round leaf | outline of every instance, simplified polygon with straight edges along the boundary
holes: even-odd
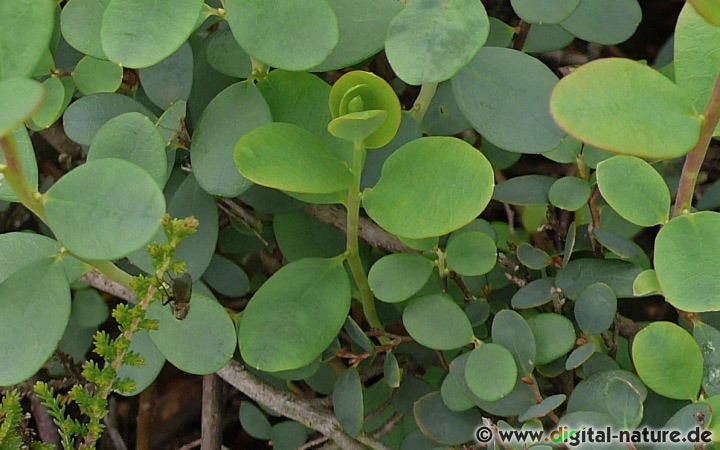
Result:
[[[495,266],[497,258],[497,249],[494,240],[486,234],[480,231],[468,231],[453,234],[448,242],[446,252],[446,261],[449,268],[461,275],[466,276],[477,276],[486,274]]]
[[[565,363],[565,370],[572,370],[577,368],[590,358],[596,351],[597,347],[596,343],[591,341],[575,349],[568,357]]]
[[[462,347],[473,341],[473,332],[468,318],[456,303],[445,295],[435,294],[416,298],[406,307],[403,313],[403,323],[411,337],[420,344],[436,350],[450,350]]]
[[[350,284],[342,263],[336,259],[304,259],[284,266],[262,285],[250,301],[241,318],[238,336],[241,353],[246,362],[257,369],[270,372],[300,368],[310,363],[328,347],[342,327],[350,307]]]
[[[60,78],[54,77],[49,77],[42,82],[47,95],[42,105],[33,115],[30,121],[26,122],[29,129],[40,130],[50,127],[63,113],[69,104],[75,91],[75,86],[73,80],[67,77]]]
[[[201,375],[213,373],[225,366],[232,357],[237,344],[234,324],[220,303],[213,299],[194,293],[191,299],[188,315],[182,320],[177,320],[173,314],[169,305],[164,306],[159,302],[152,303],[147,312],[147,318],[159,321],[159,328],[150,332],[150,336],[153,342],[168,361],[178,368],[188,373]]]
[[[329,106],[332,117],[337,118],[351,112],[359,112],[365,110],[382,110],[388,114],[384,124],[364,141],[365,146],[372,149],[385,146],[394,138],[398,131],[402,116],[399,100],[391,86],[384,80],[373,73],[361,71],[353,71],[345,74],[337,80],[331,89],[329,96]],[[358,110],[352,111],[348,110],[348,104],[352,101],[363,106]]]
[[[489,21],[483,3],[472,0],[422,0],[409,2],[401,12],[390,22],[386,42],[386,51],[389,62],[400,79],[411,85],[419,85],[425,83],[437,83],[449,79],[470,62],[486,41],[489,33]]]
[[[0,2],[0,79],[30,76],[40,61],[50,42],[52,31],[54,27],[54,17],[56,4],[51,0],[39,0],[28,3],[23,2],[7,1]],[[12,106],[17,102],[3,95],[4,110],[7,106]]]
[[[368,277],[368,282],[373,293],[379,300],[390,303],[396,303],[406,300],[419,291],[428,281],[433,271],[433,262],[419,254],[407,254],[393,254],[382,257],[371,267]]]
[[[353,176],[346,164],[335,157],[330,149],[311,133],[295,125],[284,123],[270,123],[249,132],[240,139],[235,148],[235,162],[242,175],[254,182],[261,185],[287,191],[305,193],[331,193],[343,190],[351,184]]]
[[[540,61],[519,51],[504,48],[486,47],[476,54],[473,60],[451,80],[452,86],[459,108],[476,129],[486,138],[502,149],[513,152],[534,154],[549,151],[557,147],[564,135],[554,122],[548,111],[548,105],[552,89],[557,83],[557,77]]]
[[[121,86],[123,75],[123,70],[121,66],[116,63],[105,60],[97,59],[91,56],[84,56],[78,63],[73,71],[73,80],[79,91],[85,95],[102,92],[114,92]]]
[[[251,59],[239,45],[229,29],[224,29],[213,33],[208,39],[207,46],[205,50],[208,63],[216,70],[225,75],[237,78],[248,78],[252,72],[252,66]]]
[[[0,360],[5,361],[0,367],[0,386],[10,386],[26,380],[38,371],[55,350],[63,334],[69,319],[71,309],[70,290],[63,266],[60,262],[50,258],[43,258],[24,267],[8,277],[0,285]]]
[[[164,111],[173,103],[178,100],[188,100],[193,80],[193,55],[189,43],[184,43],[180,48],[161,61],[149,67],[144,68],[139,71],[139,76],[145,93],[151,101]]]
[[[683,92],[671,81],[655,70],[639,62],[617,58],[608,58],[591,62],[577,69],[560,81],[554,91],[550,103],[551,113],[560,126],[577,139],[598,148],[612,152],[655,159],[679,157],[688,152],[695,144],[699,137],[701,118]]]
[[[266,440],[270,439],[270,434],[272,426],[263,412],[249,401],[242,401],[239,410],[240,423],[244,431],[245,431],[251,436],[258,439]]]
[[[502,346],[491,343],[486,343],[471,352],[466,364],[465,373],[467,385],[476,396],[482,400],[490,402],[499,400],[507,395],[513,390],[517,377],[517,367],[511,353]]]
[[[362,430],[364,414],[362,384],[356,367],[350,367],[338,377],[335,383],[332,396],[333,400],[333,409],[338,421],[344,430],[353,437],[357,437]]]
[[[199,183],[208,193],[225,197],[235,197],[249,188],[252,184],[239,173],[233,161],[233,150],[240,137],[257,127],[272,122],[272,117],[267,104],[258,90],[252,83],[236,83],[220,92],[205,108],[193,133],[192,150],[191,154],[193,169]],[[228,118],[232,118],[234,126],[227,126],[226,121]]]
[[[158,186],[148,173],[128,161],[111,158],[89,162],[71,171],[54,184],[45,195],[45,210],[49,225],[60,241],[78,256],[90,259],[116,259],[124,256],[148,243],[160,226],[160,222],[165,212],[165,200]]]
[[[521,243],[516,250],[516,255],[520,263],[531,269],[540,270],[548,266],[550,259],[549,255],[541,249],[526,243]]]
[[[633,342],[632,351],[633,362],[639,376],[648,387],[660,395],[670,398],[681,400],[685,399],[696,400],[703,376],[703,360],[701,351],[697,344],[690,334],[677,325],[667,322],[654,322],[636,334]]]
[[[500,345],[509,350],[514,358],[517,368],[522,376],[528,376],[532,373],[537,355],[535,340],[532,330],[525,319],[519,314],[509,309],[505,309],[497,313],[493,319],[492,330],[492,339],[494,343]]]
[[[615,156],[598,164],[596,173],[598,186],[603,197],[614,210],[623,218],[635,224],[646,227],[666,222],[669,216],[670,208],[670,192],[662,176],[651,166],[641,159],[629,156]]]
[[[391,20],[403,9],[403,4],[394,0],[377,0],[370,3],[351,0],[329,0],[328,3],[335,13],[337,17],[339,28],[339,42],[325,61],[310,70],[317,72],[326,72],[340,69],[354,65],[381,51],[384,47],[388,28]]]
[[[472,146],[461,140],[449,137],[427,137],[412,141],[395,151],[385,162],[378,185],[363,192],[363,204],[368,214],[382,227],[396,235],[416,239],[443,235],[460,228],[475,219],[484,209],[491,197],[494,183],[492,168],[486,158]]]
[[[125,160],[133,163],[147,171],[162,189],[167,178],[167,159],[165,151],[165,145],[153,122],[145,115],[135,112],[129,112],[115,117],[104,124],[95,135],[89,150],[87,160],[92,161],[107,158],[116,158]]]
[[[36,112],[41,106],[46,94],[42,84],[30,79],[22,78],[9,78],[7,79],[0,79],[0,96],[3,100],[4,106],[0,111],[0,137],[4,136],[13,131]]]
[[[570,16],[580,4],[580,0],[552,0],[541,3],[533,0],[511,0],[511,5],[518,16],[527,22],[535,24],[554,24],[560,22]]]
[[[413,411],[415,420],[422,433],[433,441],[448,445],[459,445],[473,440],[475,430],[482,421],[481,413],[475,408],[464,412],[453,412],[444,405],[440,392],[432,392],[419,399],[414,405]]]
[[[616,44],[625,41],[633,35],[642,17],[642,12],[637,0],[582,0],[574,12],[561,23],[562,27],[579,38],[588,41],[606,45]]]
[[[551,187],[548,194],[551,204],[559,208],[569,211],[576,211],[582,208],[587,202],[591,193],[590,187],[587,181],[577,177],[572,176],[568,176],[555,181]]]
[[[69,45],[80,52],[93,57],[101,59],[106,59],[101,43],[101,36],[100,38],[102,18],[106,8],[110,0],[73,0],[66,3],[61,11],[60,22],[62,35]]]
[[[550,277],[535,280],[524,286],[514,294],[511,300],[512,307],[518,309],[524,309],[537,307],[545,304],[557,299],[559,294],[554,292],[555,284],[555,279]]]
[[[633,283],[633,292],[634,296],[642,296],[652,294],[658,294],[661,290],[657,278],[655,270],[650,269],[644,271],[638,275]]]
[[[325,0],[229,0],[226,5],[227,20],[238,43],[249,55],[273,67],[295,71],[307,70],[323,62],[339,42],[338,18]]]
[[[701,212],[695,214],[683,215],[673,219],[662,228],[656,238],[654,260],[656,276],[664,296],[674,306],[688,312],[720,311],[720,279],[716,276],[715,263],[720,247],[720,214],[713,212]]]
[[[590,335],[599,334],[609,329],[613,322],[617,311],[617,300],[613,291],[609,286],[603,283],[594,283],[581,292],[576,301],[574,312],[575,317],[581,330]]]
[[[100,32],[103,50],[108,59],[125,67],[138,68],[150,66],[159,62],[171,55],[187,40],[197,24],[203,4],[203,0],[110,0],[103,15]],[[160,11],[162,19],[158,20]]]
[[[341,116],[332,120],[328,125],[328,131],[335,137],[353,142],[361,143],[381,127],[382,127],[387,118],[387,112],[379,110],[372,110],[368,111],[362,111]]]
[[[574,345],[576,337],[574,328],[571,321],[565,317],[558,314],[550,313],[543,313],[528,318],[527,321],[532,331],[535,338],[537,351],[536,364],[546,364],[564,355],[570,351]]]

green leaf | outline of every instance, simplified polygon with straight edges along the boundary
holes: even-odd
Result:
[[[568,176],[559,179],[553,183],[548,194],[551,204],[556,207],[569,211],[576,211],[582,208],[587,202],[590,196],[591,192],[590,186],[587,181],[577,177],[572,176]]]
[[[531,407],[524,413],[518,417],[518,420],[525,422],[532,419],[544,417],[563,403],[567,397],[563,394],[556,394],[558,395],[553,395],[546,398],[540,403]]]
[[[581,292],[576,301],[574,311],[574,315],[581,330],[589,335],[599,334],[610,328],[614,321],[617,310],[617,299],[612,289],[607,284],[597,282],[591,285]]]
[[[425,132],[430,135],[440,135],[451,136],[472,128],[472,126],[462,113],[457,105],[450,82],[446,82],[439,84],[430,104],[423,119],[423,127]],[[483,142],[483,149],[484,151],[486,142]],[[509,154],[515,157],[516,154]]]
[[[271,372],[298,368],[308,364],[324,351],[336,336],[345,321],[350,305],[350,284],[341,262],[336,259],[304,259],[284,266],[262,285],[250,301],[241,318],[238,336],[241,353],[247,363],[260,370]]]
[[[121,114],[128,112],[139,112],[154,120],[155,118],[147,108],[137,101],[127,96],[114,93],[99,93],[80,98],[69,106],[63,116],[63,128],[69,138],[78,143],[85,146],[90,146],[97,131],[109,120]]]
[[[478,216],[489,202],[494,183],[492,167],[483,155],[464,141],[449,137],[427,137],[412,141],[398,149],[386,160],[378,184],[373,188],[364,190],[363,205],[368,214],[382,227],[396,235],[416,239],[443,235],[464,226]]]
[[[556,278],[556,286],[561,289],[566,297],[575,300],[588,287],[594,283],[599,282],[605,283],[612,288],[617,298],[629,297],[633,296],[632,286],[635,279],[643,270],[629,262],[617,260],[601,260],[589,258],[572,260],[565,267],[558,271]]]
[[[471,396],[466,393],[464,389],[460,387],[453,376],[450,375],[445,377],[441,386],[441,394],[443,402],[451,411],[458,412],[466,411],[476,406],[475,405]]]
[[[331,151],[321,141],[308,131],[295,125],[284,123],[269,123],[249,132],[240,139],[235,148],[235,163],[244,177],[258,184],[287,191],[305,193],[332,193],[348,188],[352,181],[352,174],[346,164],[335,157]]]
[[[693,328],[693,336],[701,351],[703,358],[703,379],[702,384],[703,390],[706,396],[714,396],[720,394],[720,379],[717,378],[720,371],[720,352],[717,351],[720,346],[720,331],[713,327],[701,322],[697,322]]]
[[[520,263],[531,269],[540,270],[548,266],[551,259],[547,253],[536,247],[526,243],[521,243],[516,250],[516,255]]]
[[[549,204],[549,191],[555,182],[554,178],[544,175],[523,175],[506,180],[497,185],[493,194],[493,199],[505,203],[524,206]]]
[[[73,71],[73,80],[78,89],[82,94],[87,95],[102,92],[114,92],[121,86],[123,75],[123,68],[118,64],[110,61],[98,59],[91,56],[84,56],[78,63]]]
[[[378,110],[371,110],[347,114],[332,120],[328,125],[328,131],[335,137],[353,142],[361,143],[380,128],[386,120],[388,115],[386,111]]]
[[[541,4],[533,0],[511,0],[511,5],[518,16],[525,21],[534,24],[555,24],[561,22],[573,13],[580,3],[580,0],[550,0]]]
[[[657,279],[666,300],[674,306],[688,312],[720,311],[720,280],[715,274],[715,263],[720,247],[720,214],[713,212],[701,212],[694,214],[682,215],[671,220],[661,229],[656,238],[655,245],[654,262]]]
[[[402,378],[403,371],[400,367],[397,359],[392,351],[386,352],[386,354],[383,366],[384,381],[392,388],[399,388]]]
[[[562,27],[579,38],[591,42],[607,45],[618,44],[630,38],[635,32],[642,18],[642,13],[638,0],[581,0],[580,4],[570,16],[561,23]]]
[[[471,352],[466,364],[465,371],[466,382],[471,391],[482,400],[490,402],[497,401],[509,394],[514,388],[518,373],[513,355],[503,346],[492,343],[486,343]]]
[[[400,79],[411,85],[419,85],[425,83],[436,83],[450,79],[470,61],[486,42],[489,31],[488,16],[482,3],[471,0],[421,0],[408,3],[405,7],[391,22],[387,33],[386,50],[388,61]]]
[[[532,331],[526,320],[521,315],[514,311],[505,309],[498,312],[493,319],[492,330],[492,339],[494,343],[502,346],[511,352],[516,364],[517,368],[522,376],[527,376],[531,374],[533,370],[537,356],[536,341]]]
[[[69,104],[75,91],[75,85],[71,78],[67,77],[60,78],[54,77],[49,77],[42,82],[46,92],[45,100],[40,108],[34,113],[32,117],[27,123],[28,128],[35,130],[41,130],[49,127],[58,120]]]
[[[369,286],[373,293],[379,300],[389,303],[396,303],[406,300],[418,292],[427,282],[432,274],[434,265],[430,260],[418,254],[405,254],[400,253],[383,256],[371,267],[368,277]]]
[[[636,334],[632,348],[632,356],[635,367],[639,376],[648,387],[657,393],[666,397],[680,400],[687,399],[694,401],[697,397],[703,379],[703,358],[699,347],[690,334],[677,325],[667,322],[654,322]]]
[[[73,301],[71,315],[78,326],[85,328],[97,328],[105,322],[109,316],[109,308],[98,292],[93,289],[83,289],[76,291]]]
[[[658,282],[655,270],[649,269],[651,270],[645,270],[637,276],[633,284],[633,292],[634,296],[642,296],[652,294],[658,294],[662,292]]]
[[[168,166],[164,143],[153,121],[143,114],[135,112],[130,112],[122,114],[111,119],[102,126],[95,135],[89,150],[87,160],[90,161],[108,158],[122,159],[133,163],[142,168],[150,174],[161,189],[164,185],[167,178],[167,170]]]
[[[183,371],[193,374],[201,375],[213,373],[224,367],[232,357],[237,344],[234,324],[221,304],[215,300],[199,294],[194,293],[191,298],[189,311],[187,317],[182,320],[176,319],[169,305],[163,305],[159,302],[152,303],[147,312],[147,318],[159,321],[159,328],[149,333],[153,342],[171,364]]]
[[[0,138],[12,132],[35,113],[41,107],[46,95],[43,85],[34,80],[23,78],[7,78],[5,79],[0,79],[0,98],[2,98],[4,106],[0,112]]]
[[[307,70],[323,62],[339,42],[338,18],[325,0],[229,0],[226,5],[227,20],[238,43],[252,57],[274,67],[295,71]]]
[[[287,213],[276,213],[273,218],[273,229],[277,243],[285,259],[292,262],[303,258],[312,257],[330,258],[345,252],[347,236],[341,231],[300,211],[292,211]]]
[[[395,0],[376,0],[372,2],[358,2],[354,0],[329,0],[328,3],[335,13],[337,17],[339,29],[339,41],[325,61],[309,70],[316,72],[325,72],[342,69],[357,64],[382,50],[385,44],[388,28],[391,21],[403,8],[403,4]]]
[[[239,415],[240,423],[244,431],[254,438],[259,439],[266,440],[270,439],[270,434],[272,426],[263,412],[252,403],[246,400],[241,402],[239,410]]]
[[[138,68],[150,66],[159,62],[171,55],[186,41],[195,28],[204,4],[202,0],[110,0],[103,15],[100,33],[103,49],[108,59],[125,67]],[[161,11],[163,20],[158,20]]]
[[[424,435],[436,442],[446,445],[459,445],[473,440],[476,427],[483,421],[480,412],[476,409],[471,409],[464,412],[453,412],[444,405],[440,392],[432,392],[419,399],[414,405],[413,412],[418,427]]]
[[[229,29],[223,29],[214,33],[209,37],[205,51],[208,63],[216,70],[221,73],[228,76],[238,78],[248,78],[252,72],[252,66],[251,59],[239,45]]]
[[[45,195],[45,210],[49,225],[59,240],[75,254],[87,259],[118,259],[147,244],[160,227],[160,222],[165,212],[165,200],[157,184],[148,173],[131,163],[118,159],[108,158],[89,162],[71,171],[54,184]]]
[[[473,332],[468,317],[456,303],[445,295],[433,294],[414,299],[405,309],[402,316],[404,325],[413,339],[422,345],[437,350],[452,350],[468,344],[473,341]]]
[[[607,370],[588,377],[578,384],[570,396],[567,406],[566,413],[599,414],[606,416],[609,420],[606,424],[621,429],[633,429],[637,427],[642,419],[643,403],[647,395],[647,390],[637,377],[626,371],[614,370]]]
[[[29,264],[10,275],[0,285],[0,361],[4,362],[0,367],[0,386],[10,386],[21,382],[29,378],[39,370],[55,350],[63,334],[69,319],[71,308],[70,291],[63,265],[53,258],[43,258]]]
[[[362,430],[364,416],[362,384],[356,367],[350,367],[339,376],[335,383],[332,396],[333,400],[333,409],[338,421],[343,429],[350,435],[354,437],[358,436]]]
[[[188,101],[193,80],[193,55],[190,45],[186,42],[171,54],[157,63],[139,70],[138,74],[144,91],[150,100],[161,109],[165,110],[174,102],[178,100]]]
[[[385,146],[394,138],[398,131],[402,116],[399,100],[391,86],[384,80],[373,73],[361,71],[353,71],[345,74],[337,80],[331,89],[329,96],[329,105],[332,118],[336,118],[352,112],[359,112],[365,110],[382,110],[388,114],[383,126],[365,140],[364,145],[368,148],[373,149]],[[357,110],[348,110],[348,104],[363,105]]]
[[[718,8],[716,3],[711,0],[690,0],[689,2],[702,17],[707,21],[715,26],[720,27],[720,9]]]
[[[37,187],[38,183],[38,167],[32,142],[25,127],[19,126],[13,133],[18,145],[18,151],[22,168],[22,172],[32,187]],[[20,202],[16,194],[5,180],[4,176],[0,173],[0,200],[11,202]],[[0,164],[5,164],[4,154],[0,150]]]
[[[603,228],[596,228],[591,232],[597,241],[620,258],[627,260],[633,260],[642,256],[643,254],[641,248],[631,240],[624,237],[616,233]]]
[[[670,192],[662,176],[651,166],[643,160],[630,156],[615,156],[598,164],[596,173],[598,186],[603,197],[614,210],[623,218],[635,224],[646,227],[664,223],[668,220],[670,211]]]
[[[26,2],[6,1],[0,2],[0,79],[31,76],[46,50],[49,44],[54,26],[55,2],[51,0],[38,0],[27,3]],[[12,105],[17,102],[2,95],[6,107]]]
[[[117,374],[119,379],[124,379],[128,378],[133,380],[135,384],[135,390],[128,392],[120,392],[121,395],[128,396],[133,396],[141,393],[153,383],[159,374],[166,362],[166,358],[155,345],[146,330],[139,330],[133,334],[129,350],[140,355],[143,358],[144,364],[140,366],[135,366],[123,365],[118,369]]]
[[[511,300],[512,307],[518,309],[526,309],[541,306],[558,298],[559,294],[554,292],[555,284],[555,279],[550,277],[535,280],[523,287],[514,294]]]
[[[584,363],[596,352],[597,348],[597,343],[590,341],[575,349],[568,357],[565,363],[565,370],[571,370],[575,369],[579,367]]]
[[[69,45],[80,52],[99,59],[106,59],[101,43],[101,28],[102,18],[106,8],[110,0],[73,0],[66,3],[61,11],[60,22],[62,35]]]
[[[674,42],[674,71],[676,84],[690,102],[698,112],[704,112],[716,82],[718,72],[720,72],[720,48],[715,44],[720,38],[720,28],[707,22],[696,10],[691,4],[686,4],[677,21]],[[716,126],[714,135],[720,135],[720,126]],[[718,11],[718,6],[714,5],[715,10]],[[719,17],[720,13],[716,12]]]
[[[486,274],[495,266],[497,259],[497,249],[494,240],[486,234],[480,231],[466,231],[453,234],[448,241],[446,251],[446,260],[448,268],[463,276],[477,276]]]
[[[222,294],[231,297],[240,297],[246,294],[251,286],[247,275],[243,269],[231,260],[221,255],[215,254],[203,275],[203,277],[210,287]]]
[[[583,65],[561,80],[553,92],[550,103],[551,113],[560,126],[577,139],[600,149],[623,154],[654,159],[673,158],[684,155],[694,146],[699,137],[701,117],[680,89],[671,81],[653,69],[639,62],[617,58],[607,58]],[[618,128],[619,123],[625,124]]]
[[[304,444],[308,436],[308,429],[300,423],[292,421],[286,421],[274,424],[270,432],[270,439],[273,443],[273,448],[279,450],[291,450],[296,449]]]
[[[193,133],[192,158],[193,170],[200,184],[208,193],[225,197],[235,197],[249,188],[252,184],[239,173],[233,161],[233,151],[238,140],[248,132],[273,120],[267,104],[258,90],[253,84],[244,82],[234,84],[220,92],[206,107]],[[225,122],[229,116],[234,120],[234,126],[227,126]]]
[[[545,152],[556,148],[565,134],[554,122],[548,111],[548,105],[552,89],[557,83],[557,77],[540,61],[519,51],[504,48],[484,47],[470,63],[451,80],[452,86],[458,106],[477,131],[494,144],[505,150],[520,153],[536,154]]]
[[[537,351],[536,364],[540,365],[549,363],[566,354],[573,348],[576,337],[574,328],[572,322],[562,315],[551,313],[542,313],[528,318],[527,321],[532,331],[535,338]]]

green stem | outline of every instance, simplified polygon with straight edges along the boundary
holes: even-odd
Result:
[[[438,85],[437,83],[423,83],[419,93],[411,109],[414,113],[418,123],[422,123],[423,119],[436,92]]]
[[[130,288],[130,283],[133,277],[109,261],[95,260],[91,261],[87,260],[82,261],[92,266],[110,280],[115,282],[125,287]]]
[[[702,166],[711,139],[715,129],[720,119],[720,74],[719,74],[704,114],[704,121],[701,128],[699,139],[695,146],[687,155],[682,171],[674,208],[673,217],[690,212],[695,188],[699,172]]]
[[[39,198],[40,196],[36,189],[33,188],[25,176],[23,171],[17,142],[13,134],[9,132],[6,136],[0,137],[0,145],[5,161],[5,166],[0,169],[0,171],[12,189],[18,197],[21,203],[31,211],[47,225],[47,220],[43,205]]]
[[[358,234],[359,224],[360,194],[360,181],[366,150],[361,142],[356,142],[354,148],[352,169],[354,180],[348,191],[347,208],[347,238],[346,251],[348,263],[360,294],[360,299],[366,319],[372,328],[382,330],[383,326],[377,314],[374,301],[374,297],[370,289],[366,275],[359,254]]]

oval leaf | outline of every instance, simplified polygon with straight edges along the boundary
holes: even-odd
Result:
[[[448,445],[459,445],[473,440],[475,431],[482,420],[480,412],[476,408],[461,412],[454,412],[448,409],[445,405],[439,392],[432,392],[419,399],[414,405],[413,411],[415,420],[422,433],[433,441]]]
[[[554,0],[546,1],[541,3],[534,0],[511,0],[511,5],[518,16],[527,22],[535,24],[555,24],[560,22],[570,16],[580,4],[580,0]]]
[[[590,186],[587,181],[577,177],[572,176],[568,176],[559,179],[553,183],[548,194],[550,202],[553,206],[569,211],[576,211],[582,208],[587,202],[590,196],[591,192]]]
[[[352,174],[346,164],[335,157],[331,151],[317,138],[309,132],[295,125],[283,123],[270,123],[245,134],[238,142],[235,148],[235,162],[242,175],[254,182],[264,186],[292,192],[321,194],[337,192],[349,187],[353,178]]]
[[[356,367],[350,367],[339,376],[335,383],[332,395],[333,401],[333,409],[338,421],[344,430],[353,437],[357,437],[360,433],[362,429],[364,415],[362,386],[359,374]]]
[[[565,317],[558,314],[550,313],[544,313],[529,317],[527,321],[532,331],[535,338],[537,351],[536,364],[546,364],[568,353],[572,348],[575,342],[576,337],[574,328],[572,322]]]
[[[448,241],[446,252],[446,261],[449,268],[461,275],[466,276],[477,276],[486,274],[495,266],[497,258],[497,249],[494,240],[486,234],[480,231],[468,231],[453,234]]]
[[[697,344],[690,334],[677,325],[667,322],[654,322],[636,334],[632,348],[632,356],[635,367],[639,376],[648,387],[660,395],[670,398],[681,400],[696,400],[703,378],[703,360],[701,351]]]
[[[574,35],[584,40],[601,44],[610,45],[625,41],[633,35],[642,18],[642,12],[638,0],[582,0],[574,12],[561,23],[562,27]]]
[[[610,152],[655,159],[679,157],[688,152],[699,139],[701,117],[680,89],[671,81],[655,70],[639,62],[617,58],[607,58],[583,65],[561,80],[553,92],[550,103],[551,113],[559,125],[574,137],[593,146]]]
[[[517,377],[517,367],[512,354],[501,345],[486,343],[471,352],[466,364],[465,375],[467,384],[471,391],[481,400],[491,402],[499,400],[507,395],[513,390]]]
[[[385,256],[378,260],[371,268],[368,275],[368,282],[373,293],[379,300],[390,303],[396,303],[406,300],[416,293],[426,284],[432,273],[434,265],[430,260],[419,254],[393,254]]]
[[[59,240],[75,254],[83,258],[105,260],[120,258],[147,244],[159,228],[161,220],[165,212],[165,200],[157,184],[146,171],[129,162],[112,158],[89,162],[71,171],[54,184],[45,195],[45,210],[49,225]],[[108,201],[108,195],[112,196],[112,201]]]
[[[505,309],[497,313],[493,319],[492,330],[492,336],[493,342],[509,350],[514,358],[518,369],[523,376],[531,375],[536,362],[537,352],[534,334],[527,322],[521,315],[509,309]]]
[[[9,1],[0,2],[0,56],[0,79],[15,77],[26,77],[31,75],[47,50],[54,26],[55,10],[56,4],[51,0],[38,0],[29,3]],[[16,102],[3,95],[5,107],[13,106]]]
[[[400,79],[411,85],[419,85],[425,83],[436,83],[450,79],[469,62],[481,48],[487,39],[489,31],[489,21],[483,3],[472,0],[422,0],[408,3],[405,7],[390,23],[385,44],[388,61]]]
[[[484,209],[491,197],[494,183],[492,167],[482,154],[464,141],[449,137],[427,137],[412,141],[395,151],[384,163],[379,183],[373,188],[364,190],[363,204],[368,214],[382,227],[396,235],[416,239],[443,235],[460,228],[475,219]]]
[[[294,369],[307,365],[325,350],[336,336],[345,321],[350,305],[350,287],[349,280],[341,262],[336,259],[304,259],[289,264],[278,271],[256,292],[242,315],[238,336],[241,353],[247,363],[260,370],[269,372]]]
[[[411,337],[424,346],[438,350],[450,350],[459,348],[472,342],[474,337],[471,325],[468,318],[456,303],[445,295],[436,294],[420,297],[413,300],[406,308],[403,313],[403,323]]]
[[[34,80],[22,78],[0,79],[0,98],[4,99],[5,106],[0,110],[0,138],[12,132],[33,115],[41,107],[46,95],[43,85]]]
[[[603,283],[594,283],[581,292],[576,301],[574,312],[575,317],[581,330],[590,335],[599,334],[609,329],[615,319],[617,308],[617,300],[614,291],[607,285]]]

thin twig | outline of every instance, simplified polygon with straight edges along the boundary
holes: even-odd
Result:
[[[213,374],[203,376],[202,401],[201,438],[201,450],[220,450],[222,443],[222,416],[221,412],[222,404],[222,383],[219,377]]]
[[[374,438],[378,439],[390,432],[403,418],[404,416],[401,412],[396,412],[389,420],[378,429],[374,431],[371,435]]]
[[[313,440],[312,440],[297,448],[296,450],[307,450],[312,448],[323,444],[327,442],[330,439],[326,436],[322,436],[318,438]]]

